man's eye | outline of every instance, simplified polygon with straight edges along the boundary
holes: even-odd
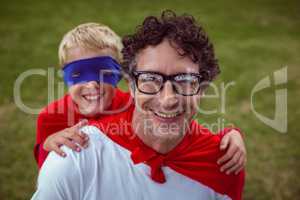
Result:
[[[143,77],[139,80],[144,81],[155,81],[155,78],[153,77]]]
[[[197,82],[197,78],[196,76],[188,75],[179,75],[175,77],[175,81],[177,82],[181,82],[192,83],[190,84]]]
[[[158,82],[156,81],[160,82],[160,79],[157,77],[149,75],[140,75],[139,80],[143,82]]]

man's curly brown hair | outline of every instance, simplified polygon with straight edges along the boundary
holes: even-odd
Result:
[[[184,14],[178,17],[172,10],[164,10],[161,15],[160,18],[153,16],[146,17],[142,25],[138,26],[134,34],[125,36],[122,41],[124,46],[122,51],[123,57],[122,69],[124,73],[130,76],[135,67],[135,58],[139,51],[145,48],[149,45],[155,46],[162,42],[166,38],[179,49],[178,53],[183,56],[189,56],[192,60],[194,62],[199,64],[199,72],[203,74],[205,73],[205,81],[212,81],[220,71],[218,63],[215,57],[213,46],[203,28],[197,24],[193,16]]]

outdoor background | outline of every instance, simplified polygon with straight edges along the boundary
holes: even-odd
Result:
[[[45,69],[58,66],[57,51],[58,45],[64,33],[81,23],[90,22],[100,22],[108,25],[122,36],[133,32],[136,26],[141,23],[144,17],[150,15],[158,15],[163,9],[174,9],[178,14],[187,13],[192,14],[204,26],[215,46],[217,56],[220,63],[222,72],[216,82],[216,86],[234,81],[235,85],[229,88],[226,95],[226,112],[212,115],[199,115],[200,122],[215,123],[219,119],[223,119],[227,123],[233,123],[240,127],[244,133],[248,152],[247,176],[244,199],[249,200],[292,200],[299,199],[300,193],[300,125],[299,121],[300,77],[300,0],[212,1],[161,0],[141,1],[106,1],[102,0],[86,1],[42,1],[38,0],[8,1],[1,0],[0,13],[0,190],[0,200],[30,199],[35,189],[36,179],[38,171],[32,152],[35,136],[35,121],[37,116],[23,112],[14,102],[13,90],[15,81],[20,74],[30,69]],[[288,88],[288,133],[280,133],[260,121],[251,110],[250,103],[251,91],[260,80],[267,76],[272,78],[273,72],[286,66],[288,67],[288,84],[278,85],[279,89]],[[21,97],[25,104],[31,107],[40,108],[47,104],[47,77],[35,75],[28,78],[22,84]],[[258,93],[255,98],[255,107],[258,112],[270,118],[274,117],[275,107],[275,85]],[[201,105],[205,110],[215,108],[220,110],[220,98],[218,99],[205,99]],[[57,83],[62,80],[56,76]],[[124,84],[120,87],[125,88]]]

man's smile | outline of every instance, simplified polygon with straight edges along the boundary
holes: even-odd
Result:
[[[150,111],[153,115],[156,120],[164,122],[170,122],[168,123],[174,122],[180,119],[184,114],[184,110],[180,111],[173,112],[157,111],[150,109]]]

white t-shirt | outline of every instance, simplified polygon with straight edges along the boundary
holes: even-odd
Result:
[[[168,167],[162,168],[167,180],[165,183],[161,184],[154,181],[149,177],[150,173],[150,167],[144,163],[134,164],[130,157],[131,152],[114,142],[97,128],[93,126],[85,126],[82,131],[89,135],[90,140],[89,147],[83,150],[79,153],[63,146],[62,149],[68,155],[64,158],[59,156],[55,153],[51,152],[42,167],[38,179],[37,191],[33,195],[32,200],[164,200],[168,199],[177,200],[214,200],[218,199],[226,200],[230,199],[227,195],[223,195],[204,185],[175,171]]]

